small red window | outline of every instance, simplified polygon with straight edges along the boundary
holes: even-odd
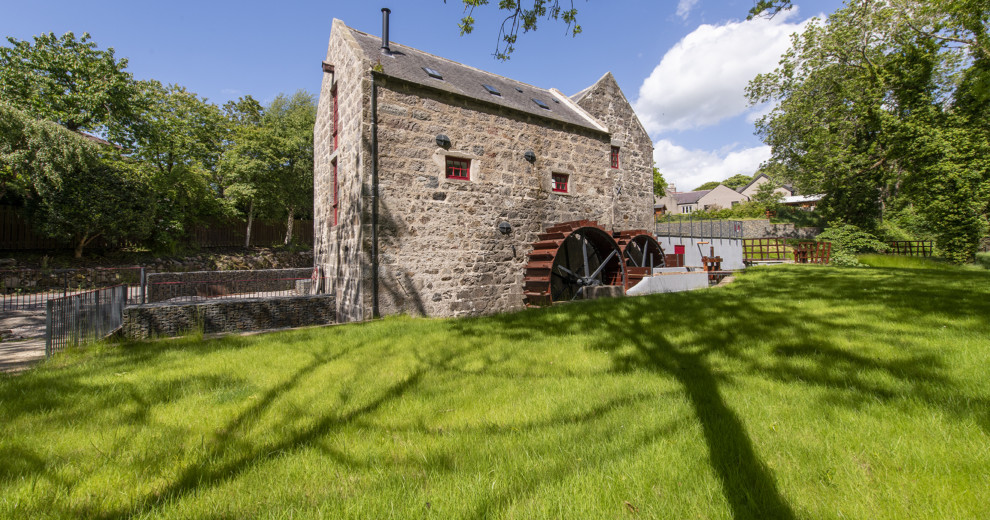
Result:
[[[335,227],[338,223],[338,211],[339,207],[338,188],[338,174],[337,161],[333,160],[331,164],[332,170],[332,197],[333,219],[333,224]]]
[[[564,193],[568,193],[568,184],[569,174],[563,174],[553,173],[552,176],[552,191],[557,192]]]
[[[613,146],[611,148],[611,158],[610,156],[611,164],[611,168],[619,168],[619,147]]]
[[[333,146],[333,150],[338,149],[338,138],[339,116],[339,106],[336,86],[332,91],[332,113],[333,119],[332,124]]]
[[[446,178],[451,179],[470,180],[470,159],[463,159],[450,157],[446,157]]]

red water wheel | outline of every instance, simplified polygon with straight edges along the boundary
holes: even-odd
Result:
[[[627,230],[612,233],[622,252],[622,257],[626,267],[626,286],[627,290],[652,273],[653,268],[665,267],[665,257],[662,248],[650,232],[643,230]]]
[[[529,262],[525,269],[524,294],[527,305],[549,305],[555,302],[570,301],[585,295],[587,287],[610,285],[623,285],[625,280],[624,264],[619,246],[609,233],[595,221],[581,220],[554,225],[538,236],[538,240],[529,256]]]

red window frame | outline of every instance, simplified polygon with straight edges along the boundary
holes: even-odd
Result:
[[[333,224],[334,226],[338,225],[339,204],[338,189],[338,173],[337,160],[335,159],[331,162],[332,172],[332,197],[333,219]]]
[[[447,156],[445,162],[446,165],[445,170],[447,179],[470,180],[470,171],[471,159],[466,159]]]
[[[339,116],[339,106],[338,101],[337,88],[335,87],[331,90],[332,98],[332,109],[333,115],[332,126],[333,146],[333,150],[338,149],[338,138]]]
[[[615,169],[619,168],[619,152],[620,148],[616,146],[612,146],[611,149],[610,158],[611,168]]]
[[[552,176],[552,191],[560,193],[567,193],[569,190],[569,174],[553,173]]]

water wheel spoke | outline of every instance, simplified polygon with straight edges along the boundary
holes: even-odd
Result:
[[[611,259],[616,255],[616,251],[614,250],[610,252],[610,253],[589,278],[593,279],[597,279],[602,270],[603,270]]]

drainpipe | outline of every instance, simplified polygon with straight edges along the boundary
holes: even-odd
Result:
[[[378,198],[379,184],[379,170],[377,100],[377,94],[376,71],[371,71],[371,133],[372,161],[372,224],[371,228],[372,240],[371,262],[372,266],[372,319],[380,318],[379,305],[379,272],[378,243],[378,220],[379,202]]]

